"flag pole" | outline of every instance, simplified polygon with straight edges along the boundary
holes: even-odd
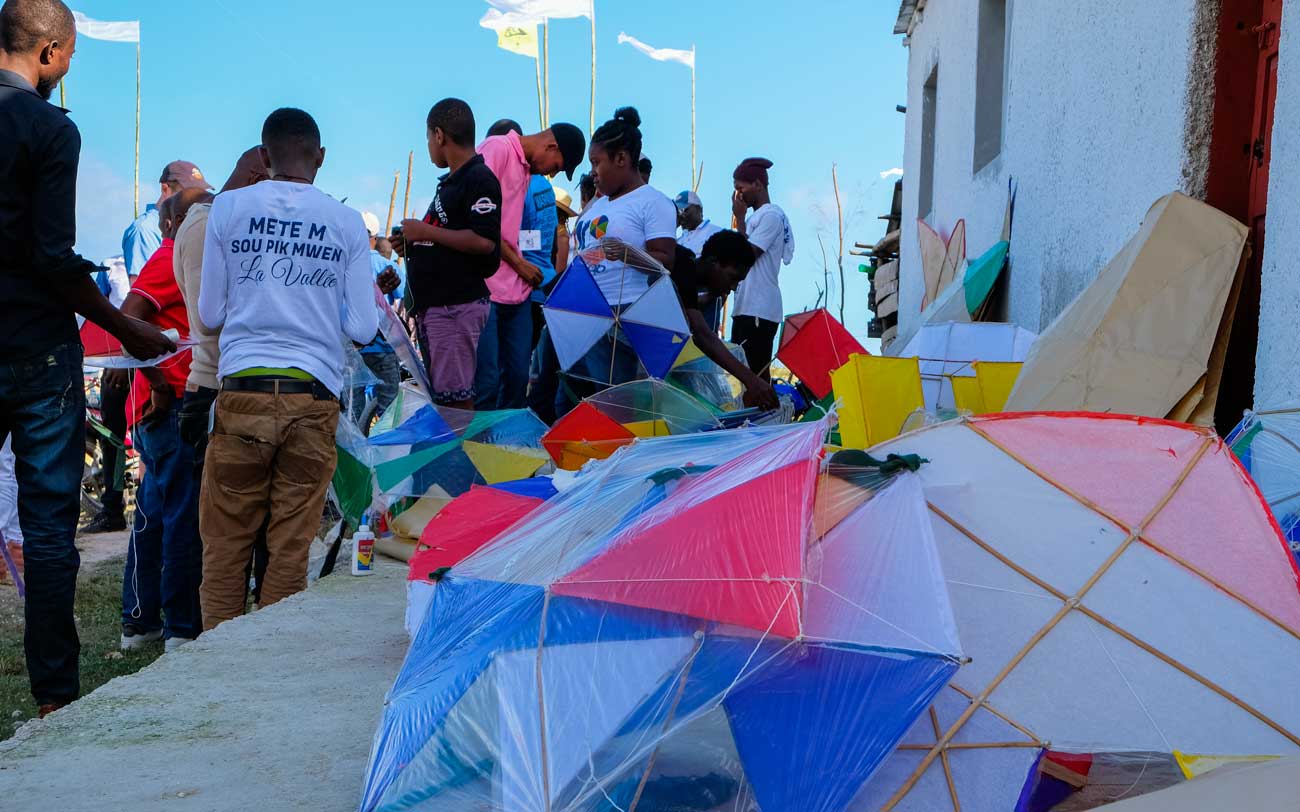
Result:
[[[693,43],[692,48],[691,77],[691,154],[692,184],[693,188],[698,188],[697,182],[696,165],[696,79],[695,56],[695,46]]]
[[[536,72],[537,91],[539,110],[539,122],[541,130],[546,128],[542,76],[542,67],[541,54],[537,52],[534,56]]]
[[[408,155],[408,169],[405,190],[403,209],[403,220],[409,216],[409,202],[412,178],[413,158],[413,150]]]
[[[596,63],[597,57],[594,0],[590,0],[589,9],[590,13],[591,43],[591,80],[590,103],[589,135],[595,131],[596,84]]]
[[[699,192],[698,191],[699,186],[702,181],[702,175],[704,163],[702,160],[699,164],[698,173],[695,174],[695,178],[693,186],[693,191]]]
[[[134,163],[134,179],[133,204],[136,218],[139,216],[139,176],[140,154],[141,104],[141,69],[140,46],[138,38],[136,44],[136,91]]]
[[[387,219],[383,236],[387,236],[391,233],[392,223],[395,207],[400,172],[395,170],[393,183],[388,210]]]
[[[543,39],[543,61],[544,99],[545,97],[543,128],[549,127],[550,106],[549,91],[549,27],[548,20],[544,18],[542,23]]]

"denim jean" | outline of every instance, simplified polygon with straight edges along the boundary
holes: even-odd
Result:
[[[72,701],[79,695],[79,642],[73,614],[76,581],[80,560],[74,541],[79,517],[81,480],[84,463],[85,394],[80,343],[69,343],[24,360],[0,363],[0,439],[12,436],[19,496],[18,509],[23,536],[26,586],[24,647],[32,692],[38,704]]]
[[[359,387],[353,390],[351,417],[368,434],[370,424],[373,418],[381,416],[394,401],[399,390],[401,378],[400,366],[395,352],[361,352],[362,360],[379,381],[374,387],[374,398],[366,399],[366,387]]]
[[[531,355],[533,310],[530,301],[512,305],[491,303],[488,321],[482,333],[478,346],[475,382],[476,401],[475,406],[477,410],[516,409],[525,407],[529,363]]]
[[[136,424],[132,433],[146,471],[137,493],[134,525],[124,572],[122,603],[122,622],[145,631],[162,630],[165,638],[195,639],[202,630],[199,589],[202,578],[202,548],[198,527],[199,474],[194,447],[181,441],[178,408],[174,405],[165,415]]]

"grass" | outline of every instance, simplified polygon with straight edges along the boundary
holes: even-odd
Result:
[[[123,559],[116,558],[83,567],[78,581],[75,612],[81,643],[80,669],[82,694],[87,694],[114,678],[136,672],[148,665],[163,653],[163,644],[159,642],[133,652],[119,652],[121,621],[121,598]],[[10,737],[16,728],[35,715],[36,709],[30,690],[23,650],[23,625],[22,604],[11,584],[0,584],[0,741]]]

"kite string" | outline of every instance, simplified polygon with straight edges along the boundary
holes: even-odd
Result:
[[[1090,632],[1114,669],[1123,681],[1126,687],[1164,743],[1166,752],[1171,752],[1175,749],[1169,741],[1143,701],[1138,695],[1128,678],[1116,661],[1093,625],[1089,624],[1088,627]]]

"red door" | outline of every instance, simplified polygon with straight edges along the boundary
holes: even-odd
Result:
[[[1277,73],[1283,0],[1263,0],[1262,21],[1253,31],[1257,36],[1260,50],[1256,77],[1254,127],[1252,135],[1252,154],[1249,201],[1249,218],[1256,256],[1262,256],[1272,136],[1277,80]]]
[[[1232,4],[1233,17],[1225,17],[1226,28],[1245,40],[1228,57],[1235,60],[1241,79],[1218,90],[1231,95],[1235,86],[1245,90],[1246,74],[1253,62],[1254,72],[1253,103],[1249,108],[1250,141],[1242,146],[1248,168],[1228,159],[1219,164],[1222,170],[1216,179],[1212,163],[1210,201],[1239,217],[1243,215],[1251,233],[1252,254],[1244,276],[1223,371],[1215,422],[1221,435],[1239,423],[1243,412],[1254,404],[1255,362],[1258,340],[1262,258],[1265,250],[1267,201],[1283,0],[1238,0]],[[1245,140],[1245,105],[1224,104],[1224,130],[1240,129],[1239,144]],[[1227,184],[1248,173],[1246,198],[1236,205],[1224,205],[1234,198]],[[1260,14],[1242,14],[1252,5]],[[1225,103],[1225,95],[1216,95],[1216,104]],[[1222,122],[1216,114],[1216,127]]]

